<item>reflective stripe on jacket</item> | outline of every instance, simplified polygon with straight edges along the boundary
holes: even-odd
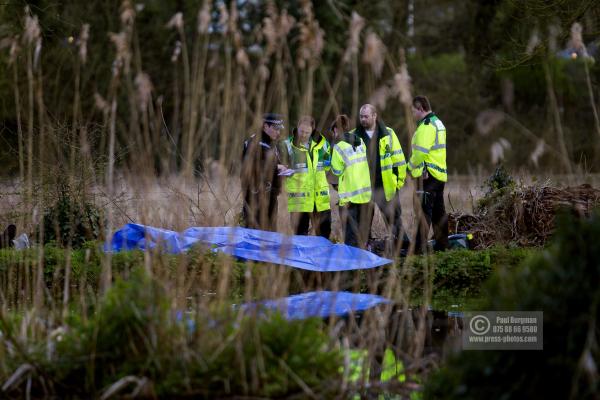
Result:
[[[393,197],[398,189],[402,188],[405,182],[407,165],[401,145],[396,134],[392,128],[386,127],[386,132],[383,136],[379,138],[379,156],[381,171],[381,176],[386,200],[390,201]]]
[[[290,168],[294,170],[294,174],[285,180],[285,186],[288,197],[288,212],[312,212],[313,210],[322,211],[330,209],[330,199],[329,186],[326,176],[326,171],[329,170],[329,144],[323,136],[318,143],[310,139],[310,150],[302,147],[298,147],[293,144],[292,138],[286,139],[285,144],[288,151]]]
[[[333,146],[333,152],[331,162],[331,171],[336,175],[340,177],[338,189],[339,199],[339,204],[342,206],[348,203],[362,204],[370,201],[372,195],[369,169],[367,160],[366,147],[363,141],[355,135],[349,134],[347,138],[351,135],[354,146],[347,141],[341,141]]]
[[[446,147],[446,128],[440,119],[435,114],[431,113],[420,121],[413,136],[411,146],[411,156],[408,164],[408,168],[412,176],[416,178],[421,176],[425,167],[427,167],[427,171],[436,179],[443,182],[447,182]]]

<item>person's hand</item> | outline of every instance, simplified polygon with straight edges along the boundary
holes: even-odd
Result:
[[[280,173],[288,169],[288,166],[283,164],[277,164],[277,169],[279,174]]]

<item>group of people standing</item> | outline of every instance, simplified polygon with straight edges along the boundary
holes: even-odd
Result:
[[[242,218],[244,227],[276,231],[278,196],[284,187],[287,195],[287,204],[295,234],[307,235],[311,224],[316,234],[328,238],[331,233],[331,216],[330,185],[337,189],[340,215],[344,232],[344,243],[364,249],[370,236],[375,207],[379,208],[384,218],[389,236],[396,249],[409,249],[410,240],[402,224],[399,190],[404,186],[407,176],[417,180],[417,193],[420,197],[421,208],[418,213],[414,250],[418,253],[426,252],[429,228],[433,225],[435,243],[434,250],[445,250],[448,245],[448,227],[444,204],[444,187],[447,180],[446,151],[446,128],[440,119],[433,113],[428,99],[424,96],[415,96],[412,102],[412,114],[418,122],[412,140],[410,158],[407,162],[396,132],[381,121],[374,106],[366,104],[361,107],[357,127],[351,130],[349,118],[345,115],[338,115],[325,133],[317,132],[313,117],[302,116],[288,138],[280,138],[285,123],[279,114],[264,114],[261,134],[252,136],[244,142],[241,180],[244,199]]]

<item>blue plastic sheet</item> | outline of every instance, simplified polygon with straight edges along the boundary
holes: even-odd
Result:
[[[246,309],[264,309],[275,310],[281,312],[285,318],[290,320],[303,319],[314,317],[325,318],[332,316],[344,316],[354,313],[361,312],[381,304],[387,304],[392,302],[390,300],[380,296],[371,294],[359,294],[347,292],[323,291],[315,291],[294,295],[279,299],[250,303],[241,306]]]
[[[173,254],[183,253],[199,243],[213,247],[214,251],[222,252],[244,260],[258,261],[289,266],[306,270],[322,272],[344,271],[373,268],[392,263],[389,259],[383,258],[365,250],[342,244],[334,244],[325,238],[317,236],[287,236],[279,233],[236,227],[192,227],[180,233],[173,231],[137,224],[128,224],[114,234],[111,243],[104,247],[106,251],[115,251],[139,249],[145,250],[158,248]]]

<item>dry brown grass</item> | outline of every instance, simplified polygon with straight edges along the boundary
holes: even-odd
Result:
[[[116,180],[114,196],[109,196],[106,187],[98,185],[89,189],[97,206],[105,209],[112,204],[114,208],[113,226],[117,228],[129,222],[139,223],[179,231],[191,226],[237,226],[242,202],[242,197],[238,176],[229,174],[221,164],[210,161],[206,175],[196,178],[188,178],[178,175],[159,177],[130,174],[120,174]],[[473,213],[477,200],[483,197],[485,190],[482,183],[486,178],[485,173],[477,175],[450,175],[445,194],[447,212],[466,213]],[[1,184],[2,198],[0,205],[0,223],[4,226],[10,223],[17,223],[19,232],[33,232],[33,227],[38,224],[42,215],[39,208],[33,208],[30,221],[26,226],[21,223],[20,213],[24,210],[22,185],[16,180],[6,180]],[[600,186],[600,174],[574,175],[555,175],[541,176],[524,173],[516,176],[517,181],[526,186],[542,182],[557,188],[587,184],[597,187]],[[415,184],[408,179],[406,185],[400,190],[404,227],[413,233],[414,213],[412,191]],[[287,234],[293,234],[286,202],[286,197],[283,193],[279,198],[278,221],[278,231]],[[343,241],[337,203],[337,193],[332,189],[332,240]],[[377,209],[373,224],[373,237],[380,238],[385,237],[385,223]]]

